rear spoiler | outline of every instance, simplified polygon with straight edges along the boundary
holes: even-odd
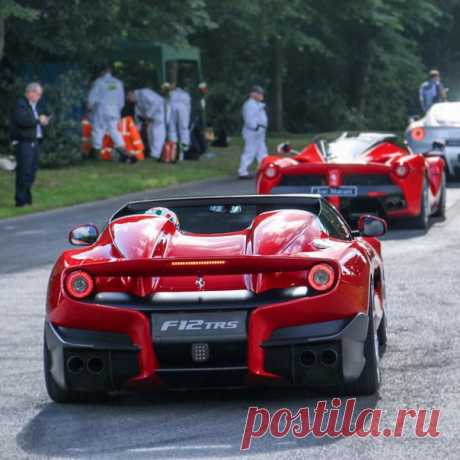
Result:
[[[391,168],[389,165],[377,163],[367,163],[363,164],[357,163],[317,163],[299,162],[299,164],[291,166],[286,166],[283,170],[283,174],[296,173],[325,174],[329,172],[329,170],[338,170],[343,173],[354,174],[366,174],[370,173],[377,174],[387,174],[391,172]]]
[[[83,270],[94,276],[184,276],[250,274],[304,271],[319,263],[329,263],[338,273],[338,264],[334,259],[326,258],[270,255],[272,256],[249,255],[251,256],[242,256],[198,258],[167,258],[145,259],[117,260],[103,262],[85,263],[77,267],[72,267],[66,270],[67,273],[77,270]]]

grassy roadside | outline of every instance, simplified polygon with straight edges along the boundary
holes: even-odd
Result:
[[[203,158],[199,161],[188,161],[173,165],[162,164],[149,160],[132,165],[116,164],[111,162],[95,161],[85,162],[72,167],[54,170],[40,169],[33,189],[34,201],[33,206],[22,208],[14,208],[14,188],[15,174],[11,172],[0,171],[0,219],[77,204],[94,201],[100,199],[109,198],[128,193],[164,187],[189,182],[235,175],[238,167],[242,146],[242,139],[238,137],[232,139],[231,144],[228,148],[219,148],[211,147],[209,151],[217,154],[212,158]],[[300,148],[306,145],[309,139],[307,136],[287,135],[270,137],[268,141],[269,151],[275,151],[276,145],[289,138],[294,147]]]

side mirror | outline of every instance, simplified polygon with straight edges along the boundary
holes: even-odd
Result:
[[[369,215],[363,215],[359,217],[358,224],[358,231],[360,236],[367,237],[376,237],[383,236],[387,231],[387,224],[385,220],[375,216]]]
[[[89,225],[84,225],[77,227],[70,231],[69,236],[69,243],[75,246],[87,246],[93,244],[97,239],[99,235],[99,231],[97,227],[92,224],[87,224]]]

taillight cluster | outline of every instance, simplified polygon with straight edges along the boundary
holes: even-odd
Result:
[[[68,294],[72,297],[78,299],[82,299],[89,296],[93,292],[94,288],[94,281],[90,274],[84,271],[80,270],[71,272],[65,279],[65,287]]]
[[[319,264],[315,265],[309,270],[308,275],[308,283],[310,287],[319,292],[323,292],[328,290],[334,285],[336,278],[336,274],[334,268],[328,264],[324,263]]]
[[[411,136],[414,141],[418,142],[423,141],[423,140],[425,137],[425,129],[422,127],[415,127],[411,132]]]

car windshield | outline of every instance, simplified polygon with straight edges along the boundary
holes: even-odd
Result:
[[[446,103],[439,103],[432,106],[427,115],[427,123],[430,124],[452,126],[460,126],[460,102],[448,102]]]
[[[328,204],[318,199],[314,198],[293,203],[288,201],[283,202],[278,200],[272,202],[259,200],[251,202],[224,200],[218,200],[213,202],[212,198],[205,203],[195,203],[191,201],[185,204],[179,201],[161,201],[132,203],[118,212],[113,218],[114,219],[128,215],[139,214],[152,214],[152,209],[156,209],[160,206],[177,216],[178,225],[181,230],[186,232],[204,234],[212,234],[236,232],[249,228],[257,216],[265,212],[280,210],[300,210],[305,211],[315,216],[312,224],[332,237],[340,239],[350,239],[351,235],[348,226]]]

